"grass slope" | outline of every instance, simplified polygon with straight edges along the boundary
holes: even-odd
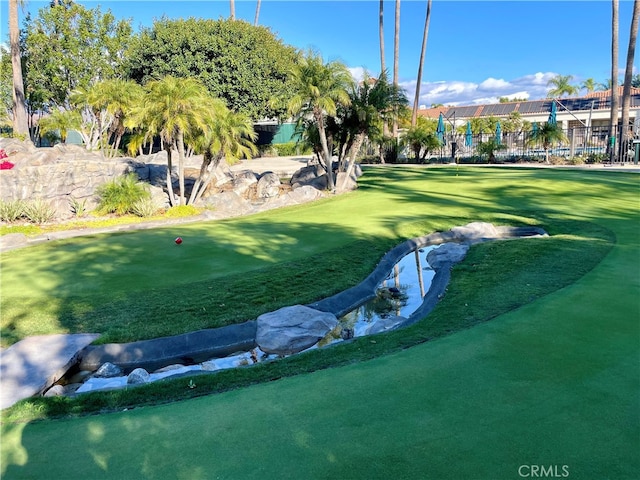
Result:
[[[638,186],[634,176],[559,171],[462,170],[443,170],[368,170],[361,191],[329,202],[296,210],[293,214],[331,207],[338,225],[346,220],[340,207],[348,207],[355,227],[346,237],[367,239],[364,223],[369,222],[373,237],[388,241],[412,235],[415,228],[437,229],[459,224],[461,219],[518,219],[550,225],[553,236],[541,251],[529,240],[479,246],[459,268],[447,295],[429,320],[407,330],[357,342],[268,366],[266,378],[280,378],[299,369],[318,370],[330,356],[345,366],[177,403],[82,419],[2,425],[2,473],[11,478],[168,478],[517,478],[520,464],[567,465],[572,478],[633,478],[638,470],[638,333],[639,304]],[[491,269],[491,260],[502,258],[537,266],[535,278],[511,279]],[[321,235],[315,237],[319,254],[340,247]],[[496,313],[529,303],[480,325]],[[276,249],[284,261],[289,253],[285,247]],[[596,258],[580,256],[581,251],[597,252]],[[232,373],[212,377],[223,383]],[[617,244],[600,264],[615,237]],[[559,255],[552,260],[543,251],[555,251]],[[477,325],[451,335],[451,330]],[[250,375],[250,368],[235,375]],[[541,287],[552,282],[550,291]]]

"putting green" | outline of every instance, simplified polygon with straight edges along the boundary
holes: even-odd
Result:
[[[355,236],[368,220],[380,234],[403,221],[419,219],[436,210],[438,217],[474,217],[486,211],[505,212],[528,209],[600,224],[616,233],[616,245],[597,267],[573,284],[482,325],[381,358],[173,404],[86,418],[2,426],[2,473],[4,478],[232,478],[353,478],[516,479],[543,470],[569,478],[636,478],[640,467],[639,393],[640,311],[640,228],[638,176],[628,174],[466,168],[435,171],[420,170],[403,177],[376,171],[363,179],[363,188],[355,194],[298,210],[305,217],[317,208],[329,209],[337,215],[322,222],[346,222],[349,215],[357,219]]]

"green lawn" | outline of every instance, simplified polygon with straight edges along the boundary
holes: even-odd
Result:
[[[177,228],[74,240],[10,253],[2,258],[3,327],[14,333],[35,312],[50,329],[77,329],[77,317],[93,322],[92,310],[119,311],[108,297],[92,291],[107,289],[122,303],[153,288],[189,289],[192,285],[238,274],[251,275],[308,258],[315,268],[308,275],[329,276],[331,286],[352,272],[350,263],[323,270],[315,260],[354,246],[374,249],[359,262],[367,265],[397,240],[474,220],[540,223],[561,238],[566,256],[548,264],[538,249],[526,265],[542,264],[534,283],[557,282],[565,288],[532,291],[527,304],[504,313],[486,323],[486,314],[464,309],[451,300],[476,287],[471,301],[481,304],[485,289],[492,305],[512,296],[504,278],[497,289],[486,283],[500,275],[482,270],[482,256],[502,255],[505,251],[493,246],[477,250],[459,270],[443,303],[425,323],[441,329],[454,318],[465,317],[469,327],[448,335],[434,334],[428,342],[409,342],[410,348],[391,347],[384,356],[180,402],[91,417],[2,425],[2,478],[381,478],[490,479],[517,478],[520,465],[556,466],[560,475],[567,469],[571,478],[636,478],[640,467],[639,393],[640,389],[640,192],[637,175],[593,171],[480,168],[368,169],[358,192],[315,204],[232,221],[178,227],[185,249],[172,246]],[[374,347],[408,336],[429,334],[417,329],[377,338]],[[580,256],[580,250],[595,247],[600,263]],[[566,277],[566,271],[583,272],[572,261],[589,266],[580,278]],[[318,293],[300,280],[289,288],[301,288],[312,296]],[[572,240],[567,226],[574,225],[579,234]],[[23,301],[23,312],[10,302]],[[86,274],[76,266],[91,264]],[[526,277],[512,282],[526,285]]]

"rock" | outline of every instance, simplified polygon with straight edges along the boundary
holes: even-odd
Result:
[[[97,378],[111,378],[124,375],[121,368],[110,362],[106,362],[100,366],[93,376]]]
[[[485,222],[471,222],[466,225],[454,227],[450,230],[454,235],[455,240],[472,243],[476,243],[490,239],[499,238],[501,235],[493,224]]]
[[[357,178],[354,174],[347,176],[347,172],[338,172],[336,178],[336,188],[338,192],[350,191],[358,189]]]
[[[127,384],[131,385],[135,385],[147,383],[150,379],[150,375],[145,369],[141,368],[137,368],[128,375],[127,380]]]
[[[44,393],[44,396],[47,397],[61,396],[65,394],[65,390],[63,386],[61,385],[54,385]]]
[[[250,187],[258,182],[257,178],[254,172],[248,170],[244,170],[236,173],[232,181],[232,188],[235,193],[241,196],[247,191]]]
[[[235,216],[248,214],[253,212],[254,208],[249,201],[245,199],[239,194],[233,191],[226,191],[219,194],[213,195],[207,198],[203,203],[207,206],[214,208],[216,213],[222,216]]]
[[[379,333],[386,331],[394,330],[404,323],[407,319],[401,316],[393,316],[381,319],[377,321],[366,329],[365,334],[367,335]]]
[[[300,305],[296,305],[258,316],[256,342],[263,352],[284,355],[297,353],[314,345],[330,331],[338,325],[338,320],[335,315],[308,307]]]
[[[326,177],[324,169],[318,164],[312,164],[300,169],[293,174],[290,181],[293,189],[296,189],[305,185],[310,185],[316,187],[319,181],[319,178],[324,177],[326,182]],[[327,188],[325,183],[324,187],[319,189],[323,190]]]
[[[260,178],[257,183],[257,191],[256,193],[258,198],[264,198],[262,199],[278,197],[279,196],[281,183],[280,179],[276,173],[268,172],[263,174]]]
[[[469,244],[451,243],[446,243],[427,253],[427,260],[429,264],[434,270],[450,264],[459,262],[463,260],[469,248]]]

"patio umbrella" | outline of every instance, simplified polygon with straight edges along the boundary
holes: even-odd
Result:
[[[551,109],[548,120],[549,125],[556,125],[556,113],[557,109],[555,100],[552,100]]]
[[[495,134],[496,144],[499,145],[501,144],[501,126],[499,121],[498,121],[496,126],[496,130]]]
[[[473,142],[472,132],[470,120],[469,122],[468,120],[467,124],[465,136],[465,144],[467,147],[471,147]]]
[[[537,135],[538,131],[538,126],[537,122],[534,122],[532,125],[532,135]]]
[[[440,142],[440,143],[444,144],[445,133],[445,129],[443,115],[444,114],[440,113],[437,127],[436,132],[438,138]]]

